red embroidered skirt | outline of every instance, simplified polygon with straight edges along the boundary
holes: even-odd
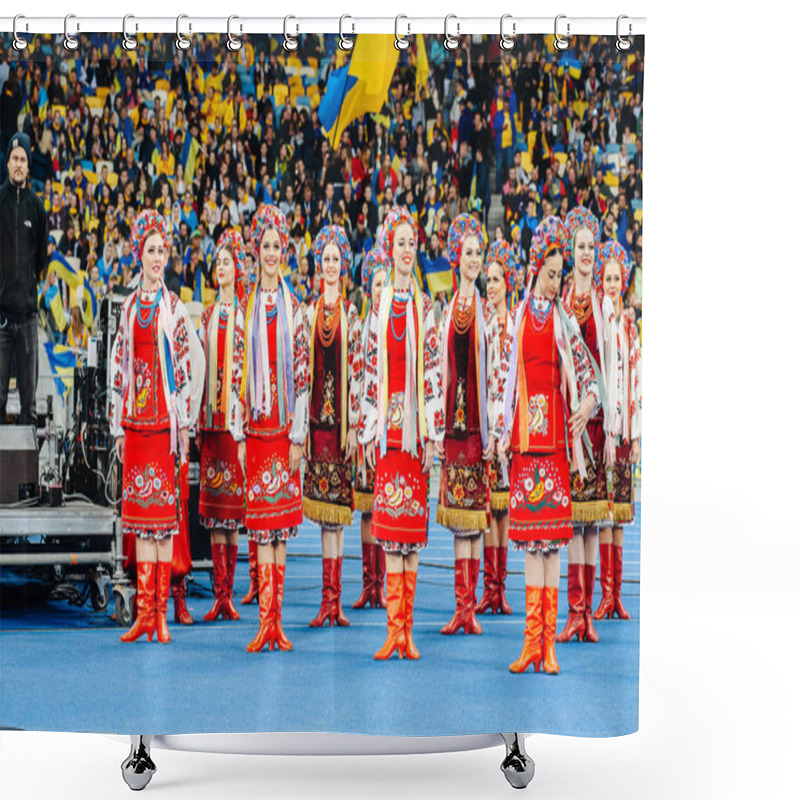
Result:
[[[375,472],[375,485],[373,509],[372,535],[383,542],[402,545],[424,545],[427,540],[428,518],[429,514],[428,501],[429,486],[428,475],[422,473],[422,461],[404,451],[389,448],[382,458],[379,454]]]
[[[509,524],[509,539],[515,542],[553,544],[565,544],[573,535],[569,472],[569,466],[564,450],[551,454],[513,454],[510,479]]]
[[[245,500],[245,484],[238,458],[238,446],[229,431],[202,431],[200,462],[200,488],[199,511],[200,521],[203,526],[210,529],[221,528],[235,531],[243,524]]]
[[[437,522],[448,528],[456,534],[482,532],[489,527],[490,499],[489,476],[486,462],[482,460],[482,446],[480,434],[473,434],[464,439],[445,437],[445,458],[441,473],[439,501],[437,511]]]
[[[125,429],[122,487],[122,504],[121,513],[123,532],[134,533],[139,536],[161,538],[177,533],[178,529],[175,455],[170,452],[170,429],[157,431],[142,431]]]
[[[634,481],[635,464],[630,463],[630,443],[623,443],[616,448],[616,461],[613,470],[613,495],[612,493],[614,523],[618,525],[632,522],[635,518]]]
[[[570,473],[573,520],[577,523],[592,523],[611,519],[612,509],[609,498],[610,490],[610,476],[602,462],[605,439],[602,427],[602,421],[590,420],[587,426],[587,431],[592,447],[591,459],[585,444],[581,443],[584,453],[587,477],[583,480],[576,469]]]
[[[294,475],[289,475],[289,451],[291,442],[286,432],[271,436],[246,436],[246,471],[247,493],[245,520],[248,531],[273,531],[300,525],[303,517],[302,504],[301,478],[299,469]]]
[[[311,435],[311,457],[306,466],[303,489],[303,512],[309,520],[325,525],[335,526],[350,525],[352,521],[353,499],[352,474],[353,470],[352,463],[344,463],[344,453],[339,444],[339,429],[327,431],[315,430],[312,426]]]

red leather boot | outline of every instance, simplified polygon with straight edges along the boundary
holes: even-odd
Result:
[[[156,605],[155,624],[157,636],[159,643],[169,643],[171,640],[171,636],[167,626],[167,608],[170,592],[171,562],[157,561],[156,586]]]
[[[465,628],[465,633],[469,633],[478,635],[482,634],[482,627],[478,621],[475,612],[477,604],[476,598],[477,590],[480,574],[480,558],[476,559],[469,559],[469,572],[470,588],[468,596],[468,601],[467,612],[469,620],[469,629]]]
[[[332,626],[337,615],[337,609],[335,585],[336,558],[322,558],[322,596],[320,609],[316,617],[309,623],[311,627],[322,627],[328,620]]]
[[[374,655],[375,660],[388,660],[396,650],[400,659],[403,658],[406,646],[404,595],[404,573],[393,573],[387,573],[386,579],[387,589],[387,637],[385,643]]]
[[[596,570],[595,565],[584,564],[584,586],[585,608],[584,614],[585,624],[584,641],[592,643],[599,643],[599,637],[593,625],[592,618],[592,610],[593,594]]]
[[[185,578],[181,577],[180,579],[174,580],[171,585],[174,613],[174,621],[182,625],[193,625],[194,621],[190,614],[186,605],[186,597]]]
[[[285,572],[285,565],[274,565],[274,571],[273,575],[275,590],[274,588],[275,601],[274,599],[275,611],[274,615],[275,631],[275,642],[279,650],[287,651],[292,650],[293,646],[283,630],[281,622],[282,618],[282,609],[284,592]]]
[[[507,569],[508,545],[504,547],[498,547],[498,564],[497,577],[498,583],[496,595],[497,604],[495,607],[495,613],[499,612],[506,615],[511,615],[512,611],[505,594],[505,586],[507,574]]]
[[[490,546],[484,546],[484,575],[483,579],[484,587],[483,595],[476,607],[475,614],[483,614],[490,609],[495,609],[497,604],[498,574],[498,548]]]
[[[366,542],[362,541],[362,589],[358,598],[352,607],[355,609],[362,609],[372,602],[375,590],[375,544],[371,542]]]
[[[593,615],[593,619],[600,620],[613,615],[614,609],[614,600],[613,596],[614,588],[614,566],[613,545],[610,543],[606,544],[600,543],[599,547],[601,575],[600,579],[602,591],[602,597],[597,609]]]
[[[557,621],[558,599],[558,587],[545,587],[543,591],[543,615],[544,621],[542,642],[543,646],[543,668],[545,673],[557,675],[559,671],[559,666],[555,654],[555,634]]]
[[[241,618],[232,601],[232,595],[236,563],[238,556],[238,545],[230,544],[226,544],[226,565],[227,565],[223,604],[223,618],[235,621]]]
[[[257,565],[259,582],[259,628],[255,638],[246,646],[247,652],[260,652],[268,642],[273,642],[275,638],[275,624],[271,612],[273,602],[274,586],[272,580],[272,571],[275,564],[260,563]]]
[[[472,610],[468,611],[470,604],[470,559],[463,558],[455,560],[454,575],[454,580],[456,607],[453,617],[440,631],[443,635],[453,635],[463,626],[465,633],[470,632],[471,626]]]
[[[152,641],[152,637],[155,632],[155,590],[157,565],[153,562],[146,562],[138,561],[137,566],[137,587],[136,604],[137,614],[136,619],[131,628],[119,638],[121,642],[134,642],[143,635],[147,635],[148,641]]]
[[[258,543],[253,540],[248,540],[249,567],[250,585],[248,591],[242,599],[240,604],[252,604],[258,595],[259,589],[258,566],[257,555]]]
[[[350,621],[345,615],[343,611],[341,599],[342,591],[342,580],[341,582],[343,560],[343,556],[338,556],[335,562],[334,579],[335,601],[336,610],[335,621],[337,625],[345,627],[350,626]]]
[[[543,609],[543,587],[537,586],[526,586],[526,622],[523,649],[518,659],[509,666],[509,670],[515,673],[524,672],[530,664],[534,665],[535,671],[539,672],[542,659]]]
[[[217,620],[223,613],[225,605],[225,593],[227,566],[226,544],[212,544],[211,548],[213,568],[213,576],[214,602],[210,611],[205,614],[204,620],[208,622]]]
[[[374,570],[375,578],[375,591],[373,597],[372,608],[387,608],[387,599],[384,585],[386,572],[385,559],[385,551],[377,542],[375,545],[375,566]]]
[[[582,640],[585,630],[585,622],[584,565],[570,563],[568,567],[568,598],[569,608],[567,621],[563,631],[555,638],[558,643],[568,642],[573,636],[577,636],[578,641]]]
[[[417,577],[417,571],[406,571],[403,573],[404,579],[404,614],[405,622],[404,626],[406,642],[404,653],[406,657],[412,660],[419,660],[420,654],[416,647],[412,637],[413,617],[413,610]]]
[[[613,592],[614,612],[620,620],[629,620],[631,617],[622,604],[621,599],[622,565],[623,567],[623,549],[621,545],[615,545],[613,549],[613,569],[614,587]]]

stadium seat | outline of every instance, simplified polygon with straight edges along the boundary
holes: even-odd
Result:
[[[635,198],[631,200],[631,206],[634,210],[634,211],[638,210],[642,208],[642,200],[638,198]]]
[[[166,79],[160,79],[155,81],[155,92],[162,92],[166,95],[170,90],[170,81]]]
[[[554,159],[561,165],[565,165],[567,161],[567,154],[563,151],[554,151]]]
[[[180,292],[180,300],[185,304],[191,302],[193,298],[193,293],[191,288],[186,286],[182,286]]]
[[[616,143],[609,143],[606,148],[606,155],[620,154],[620,145]]]
[[[532,171],[532,161],[530,153],[527,149],[521,152],[521,165],[524,170],[529,173]]]
[[[604,178],[604,182],[606,186],[613,187],[618,187],[619,183],[618,176],[614,174],[614,173],[610,171],[605,173]]]
[[[640,207],[634,210],[634,220],[641,222],[643,217],[643,211],[641,207]]]
[[[63,235],[63,230],[55,228],[49,231],[49,233],[54,239],[56,243],[57,247]]]
[[[282,84],[275,84],[273,92],[273,103],[276,107],[284,105],[289,94],[289,90],[287,86]]]

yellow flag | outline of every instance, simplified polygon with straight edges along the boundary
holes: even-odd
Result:
[[[417,52],[416,77],[416,94],[421,97],[421,89],[427,89],[427,81],[430,70],[427,54],[424,41],[422,34],[416,34]]]

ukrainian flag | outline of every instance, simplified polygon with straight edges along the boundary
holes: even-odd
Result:
[[[417,53],[416,74],[416,92],[417,96],[421,96],[421,89],[427,88],[427,81],[430,70],[427,54],[424,41],[422,34],[416,34]]]
[[[44,295],[44,303],[46,308],[52,312],[54,319],[59,331],[63,333],[67,326],[67,321],[62,302],[59,286],[56,284],[50,287]]]
[[[74,370],[77,365],[77,357],[68,346],[46,342],[45,347],[51,370],[55,377],[56,388],[64,400],[74,384]]]
[[[433,296],[441,292],[446,292],[448,297],[452,296],[453,290],[453,277],[449,259],[445,256],[441,256],[434,261],[429,261],[423,257],[423,264],[429,292]]]
[[[337,150],[342,132],[356,119],[370,112],[380,112],[386,102],[390,85],[398,60],[399,52],[394,46],[394,37],[390,35],[376,35],[362,34],[357,36],[350,60],[346,66],[332,72],[319,106],[319,117],[325,134],[329,139],[333,148]]]
[[[91,329],[94,321],[97,315],[98,307],[98,302],[97,297],[92,287],[89,277],[84,273],[83,287],[84,289],[84,296],[87,300],[86,307],[84,311],[84,322],[87,327]]]
[[[56,250],[52,255],[48,264],[48,272],[53,269],[58,276],[64,280],[71,289],[75,289],[84,284],[82,277],[86,273],[75,269],[60,252]]]
[[[187,133],[185,138],[181,156],[181,162],[184,168],[184,177],[187,182],[193,181],[195,173],[197,158],[200,148],[200,143],[191,134]]]

